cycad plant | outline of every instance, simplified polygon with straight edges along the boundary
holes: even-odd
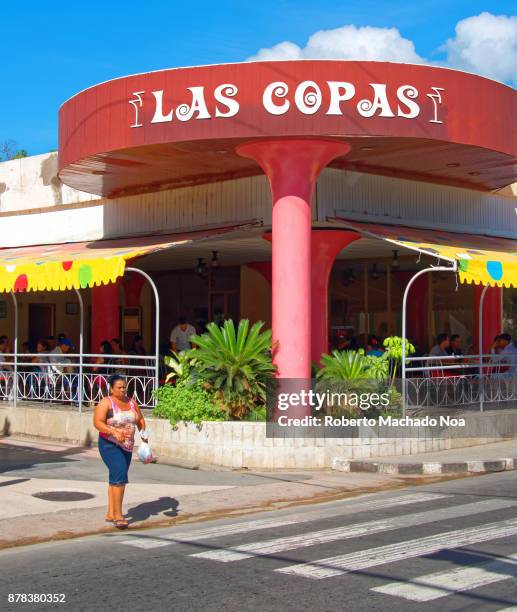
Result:
[[[342,351],[334,350],[331,355],[326,354],[321,356],[321,363],[322,367],[317,373],[317,378],[324,380],[351,380],[367,378],[367,373],[369,369],[369,362],[363,351]]]
[[[335,350],[329,355],[322,355],[321,362],[322,367],[316,374],[318,381],[315,389],[320,392],[327,392],[335,394],[352,393],[356,394],[378,392],[388,377],[388,360],[382,357],[365,356],[364,351],[361,349],[357,351],[341,351]],[[335,405],[333,402],[331,406],[327,406],[326,411],[335,415],[339,414],[356,415],[361,414],[361,408],[357,407]]]
[[[190,353],[196,359],[193,374],[201,380],[205,388],[213,393],[216,400],[223,410],[230,414],[233,418],[242,419],[251,410],[265,403],[267,382],[273,378],[275,371],[271,356],[271,331],[262,331],[264,322],[257,322],[250,328],[248,319],[242,319],[236,329],[233,320],[226,320],[221,327],[213,323],[208,324],[206,333],[192,337],[192,342],[197,346]]]
[[[317,378],[324,380],[354,380],[363,379],[386,380],[388,376],[389,366],[387,359],[384,355],[381,357],[365,356],[363,349],[356,351],[342,351],[334,350],[331,355],[322,355],[321,361],[322,367],[316,374]]]

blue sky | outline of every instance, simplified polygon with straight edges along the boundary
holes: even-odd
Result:
[[[60,104],[73,94],[96,83],[127,74],[178,66],[241,61],[256,54],[261,48],[273,48],[284,40],[303,52],[309,37],[316,32],[353,24],[362,35],[369,35],[372,30],[362,28],[397,28],[401,38],[413,42],[416,54],[427,61],[457,64],[462,51],[471,44],[476,31],[485,31],[484,23],[476,23],[455,47],[443,49],[446,40],[458,37],[454,27],[461,21],[486,11],[496,16],[515,14],[515,2],[422,0],[418,2],[321,0],[317,2],[302,0],[263,0],[253,3],[240,0],[199,1],[195,2],[154,0],[73,3],[26,0],[20,3],[8,2],[2,8],[2,95],[0,101],[0,142],[11,139],[31,154],[39,154],[57,148],[57,112]],[[510,82],[509,69],[499,78]],[[509,56],[508,47],[503,52],[503,59]],[[491,66],[483,67],[486,73],[490,74]],[[514,40],[515,27],[510,34]]]

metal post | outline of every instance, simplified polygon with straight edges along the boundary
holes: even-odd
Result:
[[[80,323],[79,346],[79,369],[78,392],[78,401],[79,413],[82,414],[83,390],[83,368],[84,332],[84,304],[82,296],[79,290],[76,287],[75,291],[79,302],[80,312]]]
[[[485,295],[490,285],[486,285],[483,289],[480,298],[478,312],[478,320],[479,366],[479,383],[480,411],[483,412],[484,408],[484,384],[483,361],[483,312]]]
[[[431,272],[438,271],[456,272],[457,268],[457,262],[452,262],[453,266],[437,266],[424,269],[416,273],[409,281],[404,291],[402,307],[402,370],[401,374],[402,378],[402,403],[403,415],[405,418],[406,412],[406,318],[407,300],[411,286],[416,280],[418,278],[424,274]]]
[[[13,398],[13,405],[15,408],[17,404],[18,384],[18,302],[15,293],[11,291],[12,298],[14,307],[14,327],[13,350],[14,354],[13,363],[13,384],[12,388]]]
[[[133,272],[142,275],[150,284],[154,294],[155,300],[155,390],[157,390],[159,385],[159,363],[160,359],[159,348],[159,329],[160,307],[159,294],[156,285],[150,275],[138,268],[126,267],[125,272]]]

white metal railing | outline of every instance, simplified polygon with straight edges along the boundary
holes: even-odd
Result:
[[[128,384],[128,389],[144,408],[154,405],[154,392],[159,386],[161,360],[159,350],[160,299],[156,285],[149,273],[137,268],[126,267],[125,272],[135,273],[145,278],[151,287],[155,300],[155,354],[151,356],[125,355],[123,367],[115,364],[102,364],[101,369],[97,364],[91,363],[91,359],[98,357],[121,359],[121,355],[106,355],[84,354],[84,303],[80,290],[75,289],[79,305],[80,318],[79,337],[79,353],[62,355],[60,364],[55,354],[40,364],[35,364],[32,359],[43,354],[18,353],[18,302],[15,291],[10,292],[14,308],[13,353],[0,353],[0,400],[11,400],[15,407],[18,399],[30,399],[53,402],[76,402],[80,411],[85,402],[93,403],[102,397],[102,389],[107,386],[107,380],[112,373],[123,372]],[[138,364],[138,360],[145,360],[145,364]],[[102,375],[98,370],[103,370]],[[153,376],[153,381],[148,380]],[[136,360],[137,364],[131,363]]]
[[[139,406],[147,408],[154,407],[154,392],[157,387],[159,376],[159,369],[156,356],[152,355],[55,354],[45,352],[20,354],[12,353],[0,354],[0,400],[16,401],[20,400],[53,403],[71,403],[79,406],[97,404],[108,392],[110,375],[119,374],[126,380],[128,393]],[[95,364],[97,358],[104,358],[107,363]]]
[[[406,358],[405,398],[407,407],[436,407],[476,405],[481,409],[487,404],[517,401],[517,354],[491,354],[456,356],[431,356]]]

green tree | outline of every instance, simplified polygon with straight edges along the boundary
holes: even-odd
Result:
[[[28,156],[27,150],[23,149],[17,149],[17,144],[13,139],[9,139],[0,143],[0,161],[10,161],[8,160],[23,158]]]
[[[17,159],[24,158],[28,156],[28,154],[27,150],[23,149],[20,150],[19,150],[13,155],[12,159]]]

